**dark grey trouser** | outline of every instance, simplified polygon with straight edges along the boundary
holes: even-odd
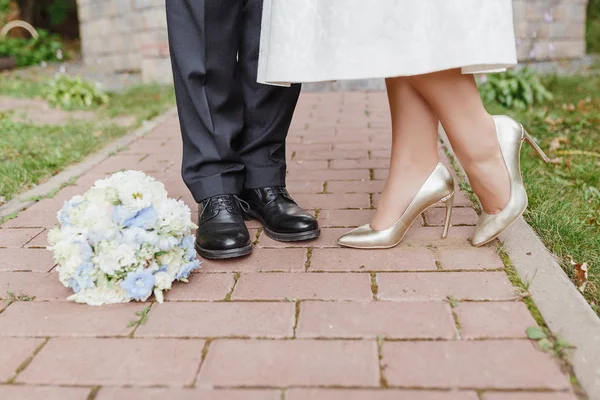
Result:
[[[242,189],[285,185],[286,164],[285,140],[300,91],[300,84],[286,88],[257,84],[257,75],[262,9],[262,0],[166,0],[170,48],[178,109],[183,140],[183,155],[182,176],[197,202],[219,194],[238,194]]]

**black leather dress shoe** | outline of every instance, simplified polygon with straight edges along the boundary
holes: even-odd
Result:
[[[320,230],[317,221],[315,217],[298,206],[296,202],[290,196],[285,187],[264,187],[266,188],[244,190],[240,196],[250,205],[250,209],[246,214],[247,219],[253,218],[262,223],[265,233],[271,238],[278,241],[287,242],[308,240],[316,238],[320,235]]]
[[[195,247],[200,256],[210,259],[223,259],[239,257],[247,255],[251,253],[252,249],[249,232],[245,224],[242,212],[243,206],[237,196],[231,195],[219,195],[207,199],[201,202],[202,209],[199,219],[196,237]]]

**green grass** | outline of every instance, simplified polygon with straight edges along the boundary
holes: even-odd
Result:
[[[586,40],[587,49],[588,53],[600,54],[600,0],[589,0],[587,12]]]
[[[593,20],[591,19],[587,21],[586,34],[586,41],[587,53],[600,54],[600,19],[595,19]]]
[[[93,109],[98,117],[91,121],[70,121],[62,125],[41,125],[19,122],[9,113],[0,113],[0,197],[7,201],[16,195],[42,182],[72,164],[81,160],[88,155],[102,148],[110,142],[122,136],[128,131],[141,125],[143,121],[148,120],[169,109],[175,103],[173,89],[169,86],[148,85],[135,87],[120,93],[112,93],[110,104]],[[19,79],[13,79],[5,75],[0,78],[0,95],[15,97],[38,97],[43,88],[43,83]],[[136,120],[131,126],[125,127],[112,123],[111,119],[120,116],[133,116]]]
[[[569,77],[546,77],[543,81],[554,95],[554,100],[544,106],[537,106],[525,111],[507,110],[497,104],[488,104],[488,109],[494,114],[509,114],[518,119],[539,142],[544,150],[548,151],[553,139],[561,137],[568,140],[559,150],[548,154],[552,158],[561,158],[563,162],[545,165],[529,147],[523,151],[522,168],[530,199],[530,206],[524,217],[538,233],[546,245],[558,258],[561,265],[571,278],[575,274],[569,260],[570,255],[578,262],[589,262],[589,282],[584,294],[596,312],[600,314],[600,108],[600,76],[586,77]],[[582,151],[589,152],[584,155],[560,154],[561,151]]]

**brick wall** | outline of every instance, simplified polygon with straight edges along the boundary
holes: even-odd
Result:
[[[80,31],[84,61],[88,64],[96,64],[114,71],[141,71],[144,81],[168,82],[172,80],[166,28],[165,0],[78,0],[78,6],[80,22]]]
[[[83,55],[86,63],[103,65],[115,71],[140,71],[145,81],[156,81],[167,82],[171,80],[171,71],[169,59],[164,4],[165,0],[78,0]],[[585,23],[587,0],[513,0],[519,57],[521,61],[572,58],[582,57],[585,53]]]
[[[513,0],[513,4],[519,59],[525,61],[557,60],[567,58],[577,58],[585,55],[586,12],[588,0]]]

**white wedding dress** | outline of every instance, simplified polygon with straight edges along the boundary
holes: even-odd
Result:
[[[258,82],[285,85],[294,82],[313,82],[352,79],[378,78],[415,75],[461,67],[464,74],[500,71],[515,65],[517,61],[512,9],[512,0],[264,0]]]

